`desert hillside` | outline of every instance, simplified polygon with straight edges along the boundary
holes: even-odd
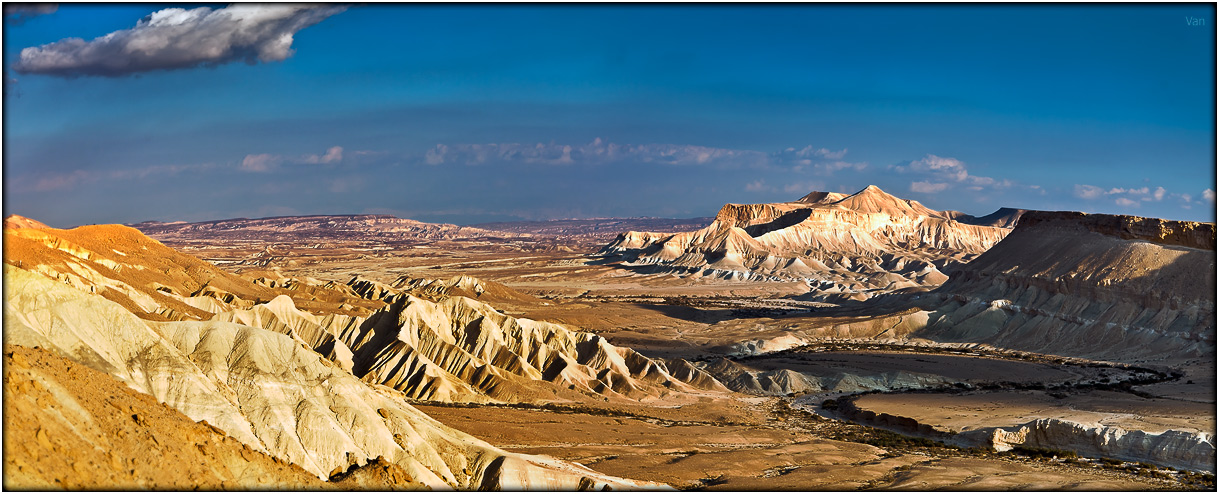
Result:
[[[250,449],[293,464],[323,480],[371,462],[382,470],[399,469],[410,481],[435,488],[637,488],[649,485],[606,476],[579,466],[544,457],[509,453],[434,421],[407,403],[402,392],[356,377],[343,365],[342,350],[332,350],[333,362],[304,344],[303,324],[318,321],[317,316],[296,309],[290,296],[281,294],[265,303],[235,295],[272,294],[292,283],[253,282],[216,272],[205,263],[179,255],[126,227],[106,226],[71,230],[8,228],[5,235],[21,248],[6,250],[5,343],[42,348],[101,372],[180,411],[192,420],[205,420]],[[227,290],[193,295],[215,301],[198,311],[209,318],[183,317],[181,321],[157,322],[151,294],[188,290],[200,278],[223,281]],[[396,327],[395,320],[380,315],[376,333],[370,323],[360,334],[383,333]],[[124,304],[104,296],[107,290],[120,291],[128,300],[138,298],[151,306]],[[602,344],[591,354],[613,363],[618,350]],[[488,326],[463,325],[472,342]],[[446,316],[413,308],[411,312],[426,319]],[[345,475],[346,479],[377,478],[376,472]],[[378,360],[371,352],[361,354],[360,365]],[[497,353],[501,347],[487,344],[488,333],[481,348]],[[306,300],[317,299],[316,290],[302,292]],[[239,323],[267,323],[271,330]],[[359,316],[330,315],[351,322]],[[495,312],[485,307],[479,320]],[[536,351],[550,342],[536,342]],[[102,246],[114,251],[102,256]],[[381,307],[385,301],[367,301]]]
[[[923,335],[947,341],[968,341],[1033,351],[1129,361],[1178,361],[1215,353],[1215,224],[1173,221],[1139,217],[1034,211],[1026,213],[1011,235],[972,262],[950,272],[950,280],[920,303],[932,311]]]

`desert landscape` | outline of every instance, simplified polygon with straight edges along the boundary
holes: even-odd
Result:
[[[117,445],[137,440],[211,466],[212,488],[774,489],[1210,489],[1215,484],[1214,225],[1121,216],[1020,211],[1014,227],[967,223],[871,187],[839,197],[814,193],[789,203],[725,206],[706,226],[687,232],[605,232],[597,222],[562,229],[521,223],[508,232],[380,217],[289,217],[197,223],[102,225],[59,230],[16,215],[5,219],[6,341],[8,368],[6,483],[13,488],[112,486],[181,488],[184,480],[128,467],[137,452]],[[87,424],[89,440],[108,455],[63,465],[39,460],[74,442]],[[213,434],[211,439],[168,440],[194,431]]]
[[[532,491],[1215,491],[1217,423],[1214,4],[280,4],[182,5],[4,3],[3,484],[5,490]]]

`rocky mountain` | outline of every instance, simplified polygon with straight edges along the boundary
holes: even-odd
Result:
[[[931,312],[922,336],[944,341],[968,341],[1021,350],[1076,356],[1125,360],[1138,359],[1190,358],[1215,353],[1215,224],[1084,213],[1031,211],[1024,214],[1019,225],[1007,238],[973,261],[950,272],[951,279],[919,303]]]
[[[959,213],[934,211],[915,201],[897,198],[872,185],[852,195],[815,191],[793,202],[749,205],[728,204],[723,207],[709,226],[695,231],[674,234],[632,231],[623,233],[597,253],[608,261],[637,272],[666,272],[688,276],[739,279],[806,280],[817,295],[865,298],[876,292],[939,285],[948,278],[942,272],[976,257],[1004,238],[1011,229],[1003,227],[1015,213],[1002,211],[981,219],[963,216]]]

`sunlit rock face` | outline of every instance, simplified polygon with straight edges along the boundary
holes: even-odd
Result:
[[[934,211],[917,202],[894,197],[872,185],[852,195],[816,191],[798,200],[786,203],[741,205],[729,204],[722,208],[710,226],[696,231],[673,234],[626,232],[600,250],[599,255],[641,272],[670,272],[689,276],[755,280],[807,280],[815,295],[864,299],[874,294],[906,288],[937,286],[945,281],[944,269],[969,261],[1003,239],[1021,211],[1007,210],[980,219],[952,211]]]
[[[1215,355],[1215,224],[1081,213],[1032,211],[1025,213],[1011,235],[968,264],[949,272],[952,279],[920,302],[929,312],[927,327],[917,335],[943,341],[967,341],[1037,352],[1107,359],[1179,360]]]
[[[1207,433],[1170,430],[1154,434],[1141,431],[1128,431],[1119,427],[1108,427],[1095,424],[1084,424],[1058,419],[1039,419],[1019,426],[1003,428],[992,428],[966,433],[971,438],[981,438],[983,442],[999,451],[1007,451],[1017,446],[1052,449],[1069,450],[1085,456],[1117,458],[1132,461],[1147,461],[1171,467],[1209,472],[1214,472],[1216,450],[1213,436]]]
[[[360,293],[390,301],[388,306],[366,318],[339,316],[320,317],[296,310],[286,295],[249,309],[218,314],[214,320],[236,322],[283,333],[328,357],[367,382],[389,386],[415,399],[449,402],[547,402],[557,399],[561,390],[642,400],[673,393],[703,390],[726,390],[713,378],[692,366],[677,364],[679,372],[672,374],[664,361],[649,359],[629,348],[615,347],[597,335],[571,330],[562,325],[508,316],[486,303],[453,293],[494,296],[498,286],[501,298],[512,295],[505,287],[468,277],[456,277],[450,280],[400,280],[393,284],[406,291],[356,278],[349,283]],[[435,301],[414,296],[432,296]]]
[[[542,457],[508,453],[437,422],[407,404],[401,392],[366,383],[288,335],[231,322],[152,322],[141,320],[116,303],[21,269],[6,267],[5,280],[7,297],[5,311],[6,343],[47,348],[109,374],[183,412],[193,420],[206,420],[252,448],[292,462],[320,477],[381,457],[404,468],[412,478],[435,488],[473,488],[486,487],[571,490],[590,487],[637,488],[649,486],[598,474],[579,466]]]

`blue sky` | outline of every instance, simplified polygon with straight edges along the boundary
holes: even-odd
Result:
[[[4,20],[4,209],[58,226],[300,214],[385,213],[427,221],[460,223],[577,217],[713,215],[722,204],[788,201],[814,190],[853,192],[870,184],[933,207],[983,215],[1001,207],[1131,214],[1188,220],[1215,221],[1214,5],[369,5],[305,9],[178,5],[64,5]]]

